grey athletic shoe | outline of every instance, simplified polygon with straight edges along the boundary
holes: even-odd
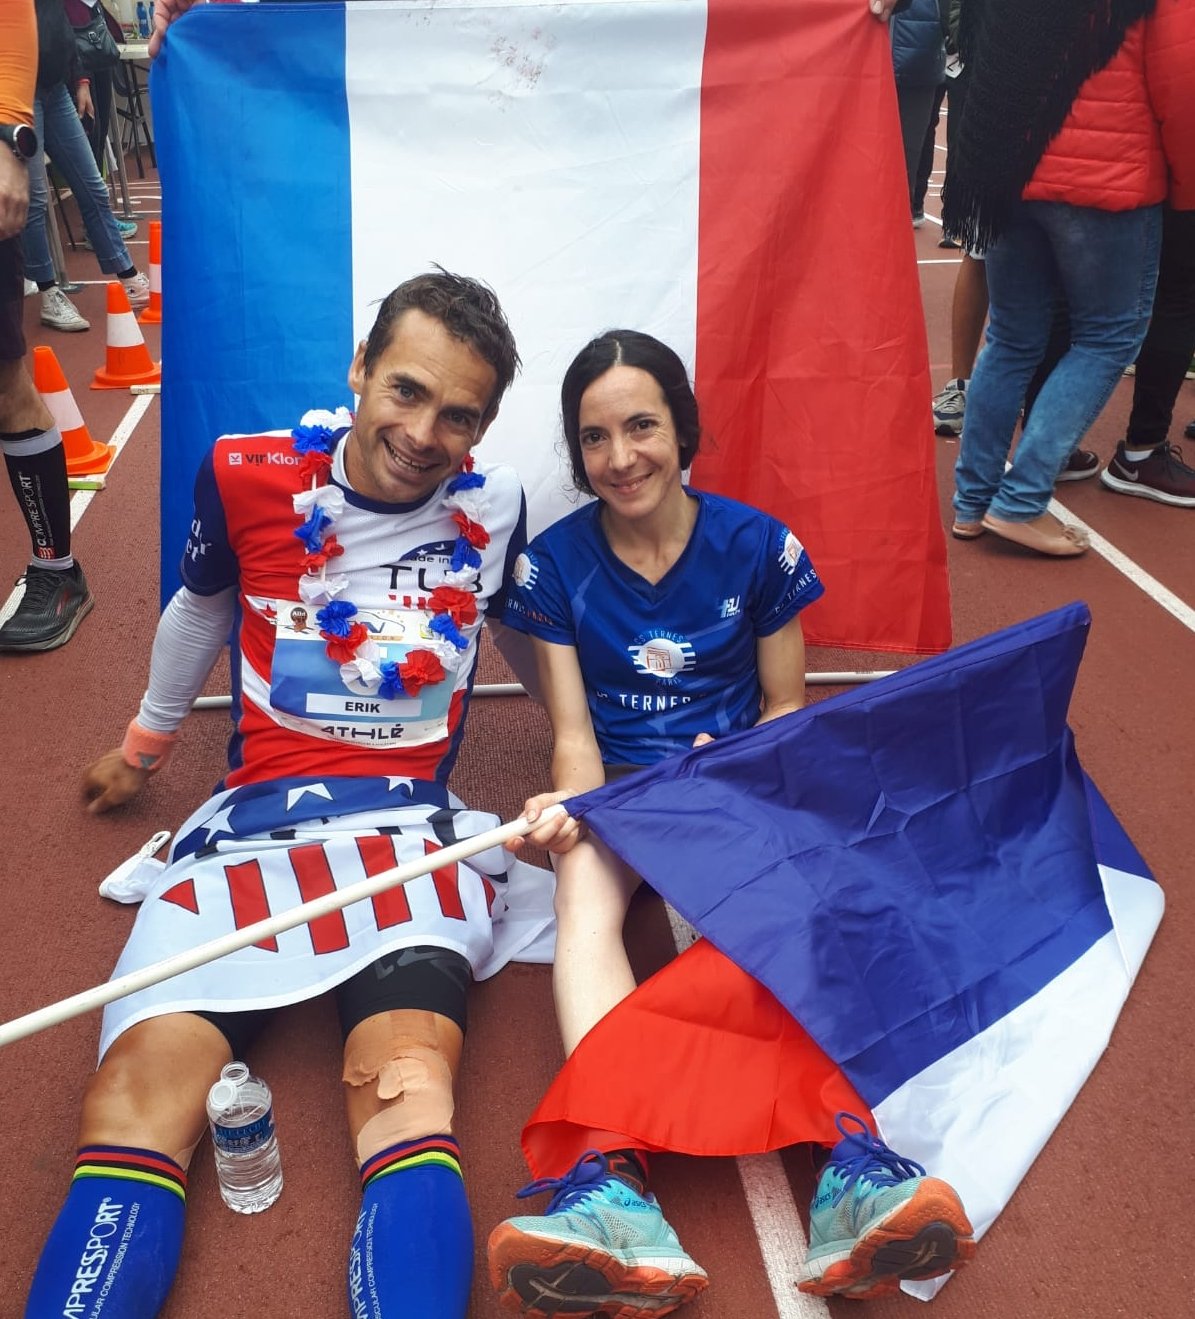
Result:
[[[56,285],[42,292],[41,324],[66,332],[82,332],[90,329],[90,323],[82,316],[66,294]]]
[[[941,391],[934,397],[932,407],[936,434],[940,436],[958,436],[962,433],[965,407],[965,394],[967,382],[964,378],[956,378],[947,382]]]

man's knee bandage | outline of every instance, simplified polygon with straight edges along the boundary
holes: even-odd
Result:
[[[346,1051],[343,1081],[356,1087],[376,1082],[377,1096],[387,1106],[363,1125],[357,1137],[357,1155],[360,1163],[396,1143],[430,1135],[450,1133],[454,1109],[452,1068],[430,1022],[427,1029],[410,1030],[410,1013],[403,1013],[405,1030],[386,1037],[350,1043]]]

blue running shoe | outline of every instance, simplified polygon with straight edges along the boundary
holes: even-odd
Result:
[[[953,1271],[974,1257],[974,1232],[956,1192],[946,1182],[928,1176],[922,1166],[898,1155],[870,1133],[863,1121],[849,1113],[838,1113],[835,1123],[843,1136],[823,1169],[811,1210],[809,1251],[798,1286],[800,1291],[820,1296],[841,1295],[855,1299],[870,1299],[898,1292],[901,1280],[925,1280]],[[859,1130],[848,1129],[843,1120],[855,1124]]]
[[[555,1192],[543,1216],[512,1217],[499,1225],[490,1236],[488,1251],[491,1279],[504,1307],[537,1319],[601,1314],[612,1319],[632,1319],[669,1314],[707,1287],[707,1273],[684,1251],[652,1195],[642,1196],[610,1171],[605,1155],[589,1150],[564,1178],[536,1181],[517,1193],[520,1199],[548,1190]]]

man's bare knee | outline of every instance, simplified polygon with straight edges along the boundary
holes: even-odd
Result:
[[[85,1090],[79,1140],[81,1145],[102,1144],[130,1145],[157,1150],[186,1167],[206,1125],[205,1098],[208,1089],[232,1054],[226,1040],[216,1026],[193,1014],[172,1014],[148,1020],[129,1028],[111,1045]]]
[[[356,1151],[359,1165],[391,1145],[425,1136],[451,1133],[454,1108],[453,1077],[460,1058],[461,1038],[459,1027],[437,1013],[406,1010],[377,1014],[357,1026],[346,1041],[343,1080],[349,1088],[350,1126],[355,1127]]]

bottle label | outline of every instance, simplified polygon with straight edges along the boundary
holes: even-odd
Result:
[[[226,1126],[213,1123],[212,1128],[213,1142],[223,1153],[241,1154],[251,1152],[266,1144],[274,1134],[274,1124],[272,1107],[263,1116],[249,1124],[238,1126]]]

